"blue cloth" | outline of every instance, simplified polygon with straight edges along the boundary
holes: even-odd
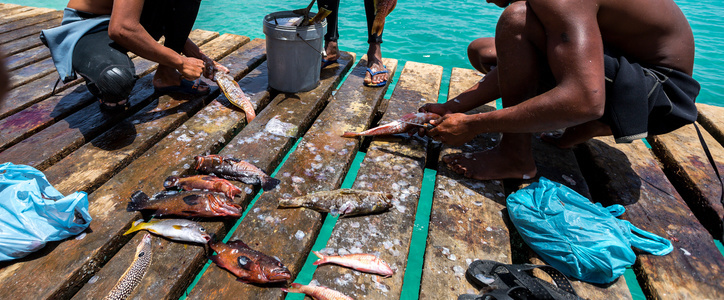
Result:
[[[72,58],[76,44],[80,38],[86,34],[97,32],[103,30],[107,30],[110,19],[110,15],[98,15],[91,18],[83,18],[76,9],[65,8],[61,26],[41,31],[40,38],[43,42],[50,50],[53,61],[61,79],[65,83],[78,78],[73,69]]]

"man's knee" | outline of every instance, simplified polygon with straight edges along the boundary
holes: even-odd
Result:
[[[129,97],[138,77],[135,74],[135,69],[133,68],[114,66],[108,66],[101,72],[97,81],[88,84],[88,88],[93,94],[107,102],[117,102]]]
[[[498,26],[504,26],[508,29],[514,29],[512,30],[522,31],[525,27],[527,20],[528,9],[525,1],[518,1],[512,3],[507,7],[505,9],[501,15],[498,22]]]

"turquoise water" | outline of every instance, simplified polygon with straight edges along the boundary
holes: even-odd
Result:
[[[469,42],[478,37],[494,35],[494,25],[503,9],[482,0],[441,1],[419,0],[398,0],[397,8],[388,16],[383,37],[383,56],[404,61],[413,61],[444,66],[447,75],[452,67],[470,68],[466,55],[466,48]],[[696,41],[696,55],[694,76],[702,85],[702,91],[697,102],[724,107],[724,74],[720,71],[723,66],[724,53],[720,49],[724,48],[724,4],[719,0],[676,0],[691,23]],[[307,5],[309,1],[269,0],[246,1],[230,0],[204,0],[195,27],[206,30],[243,35],[253,38],[265,38],[262,29],[262,19],[266,14],[277,11],[301,8]],[[340,8],[340,49],[361,54],[366,53],[366,24],[362,0],[342,1]],[[0,0],[5,3],[61,9],[67,4],[67,0]]]

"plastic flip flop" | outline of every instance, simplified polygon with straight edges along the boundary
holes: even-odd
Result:
[[[383,70],[379,70],[381,71],[374,72],[369,68],[366,69],[366,72],[370,74],[370,78],[372,78],[376,75],[380,74],[389,73],[385,66],[384,65],[385,69]],[[385,80],[376,84],[370,83],[369,84],[365,83],[366,86],[371,87],[379,87],[383,86],[387,84],[388,80]]]
[[[328,66],[332,64],[337,63],[337,59],[331,60],[327,60],[323,58],[322,59],[322,63],[321,68],[323,69]]]

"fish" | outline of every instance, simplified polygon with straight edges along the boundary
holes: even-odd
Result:
[[[312,264],[316,266],[327,263],[335,264],[351,268],[358,271],[382,275],[384,277],[389,277],[394,274],[394,271],[390,268],[388,264],[372,254],[358,253],[359,254],[334,255],[326,256],[317,251],[312,251],[319,259]]]
[[[243,110],[246,115],[247,123],[252,121],[256,116],[254,107],[249,97],[245,95],[243,91],[235,80],[227,73],[217,72],[214,76],[215,80],[223,93],[230,102]]]
[[[104,297],[104,300],[122,300],[128,297],[140,282],[146,273],[151,263],[152,257],[152,251],[151,234],[147,233],[144,236],[136,249],[134,259],[128,269],[123,274],[107,296]]]
[[[212,174],[230,180],[234,180],[243,182],[247,184],[257,185],[261,185],[263,190],[266,191],[273,189],[280,183],[280,180],[271,177],[259,168],[248,162],[234,158],[226,158],[219,155],[208,155],[204,156],[196,156],[196,170],[208,174]]]
[[[246,283],[255,283],[260,284],[286,281],[291,278],[291,273],[279,260],[252,249],[241,240],[234,240],[226,243],[215,241],[209,243],[210,248],[217,253],[209,258],[220,267],[227,270],[238,277],[238,281]]]
[[[388,135],[409,132],[411,129],[419,127],[417,124],[425,124],[440,117],[438,114],[432,113],[411,113],[403,116],[397,121],[393,121],[384,125],[380,126],[360,132],[345,132],[342,137],[375,136],[382,135]]]
[[[169,191],[163,191],[155,194],[150,198],[143,191],[135,191],[127,207],[127,211],[150,211],[153,215],[160,216],[201,217],[240,217],[242,208],[233,202],[223,194],[211,192]]]
[[[289,292],[298,293],[303,293],[311,297],[316,300],[352,300],[354,299],[340,292],[324,286],[304,285],[297,283],[292,283],[290,287],[286,288],[282,288],[282,291],[289,293]]]
[[[397,3],[397,0],[374,0],[375,13],[375,17],[370,34],[375,34],[379,37],[382,33],[384,28],[385,19],[394,9]]]
[[[152,233],[163,236],[172,240],[184,242],[191,242],[205,244],[211,240],[211,237],[201,225],[196,222],[184,219],[156,219],[145,222],[141,218],[133,223],[132,227],[123,234],[126,235],[141,230],[146,230]]]
[[[180,177],[176,176],[169,176],[163,183],[164,188],[168,189],[179,188],[187,191],[198,190],[206,190],[225,194],[225,195],[231,199],[242,192],[242,190],[228,181],[219,177],[208,175],[195,175],[191,176],[184,176]]]
[[[335,190],[315,192],[302,196],[280,199],[278,203],[279,207],[286,207],[290,208],[299,207],[306,207],[321,212],[328,212],[335,216],[339,215],[343,217],[376,213],[385,211],[393,206],[392,201],[393,195],[388,193],[353,189],[339,189]]]

